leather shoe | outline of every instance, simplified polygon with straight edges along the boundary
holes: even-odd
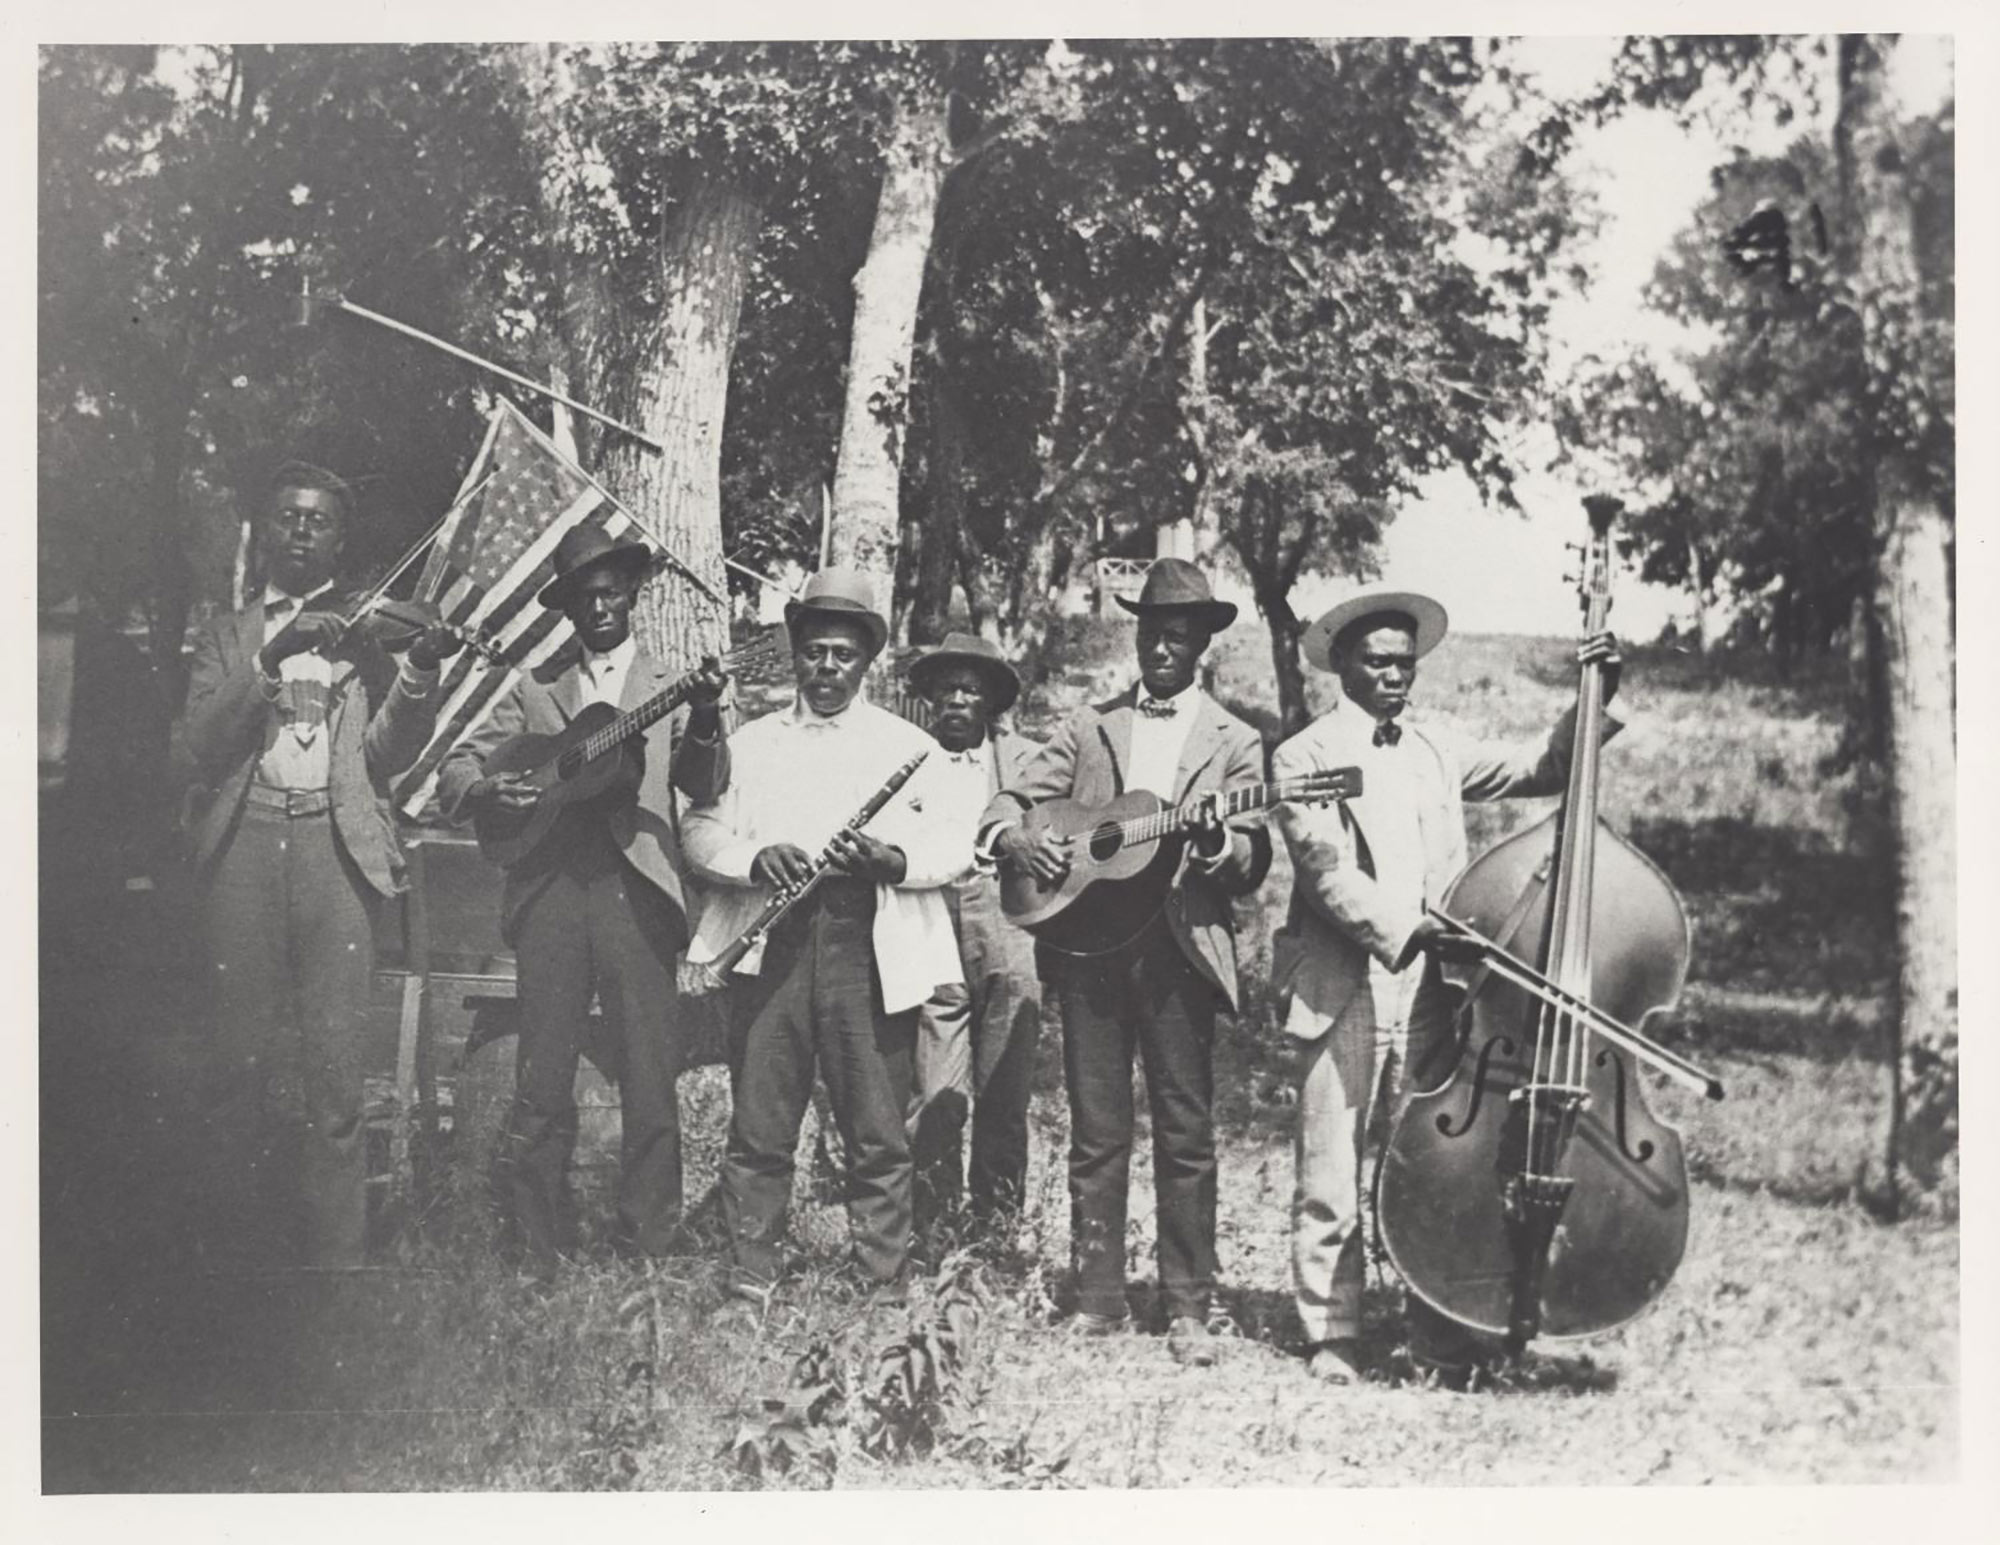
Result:
[[[1062,1322],[1061,1330],[1067,1336],[1094,1338],[1112,1336],[1120,1333],[1125,1329],[1126,1321],[1124,1317],[1101,1314],[1088,1311],[1077,1311]]]
[[[1342,1386],[1360,1383],[1362,1378],[1358,1343],[1351,1337],[1316,1343],[1310,1350],[1307,1362],[1307,1372],[1312,1379],[1328,1385]]]
[[[1189,1315],[1173,1318],[1168,1331],[1168,1349],[1174,1359],[1184,1366],[1212,1366],[1218,1359],[1217,1339],[1202,1319]]]

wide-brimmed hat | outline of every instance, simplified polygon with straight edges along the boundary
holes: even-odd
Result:
[[[922,654],[908,665],[906,672],[910,685],[928,697],[938,672],[949,665],[963,665],[974,669],[986,683],[991,700],[990,712],[1003,713],[1017,701],[1020,688],[1019,676],[992,642],[971,634],[951,633],[938,645]]]
[[[1211,633],[1231,626],[1237,615],[1237,607],[1232,603],[1216,600],[1206,576],[1195,565],[1182,559],[1162,556],[1150,565],[1139,597],[1135,601],[1116,596],[1120,606],[1132,613],[1142,615],[1149,612],[1182,612],[1196,616]]]
[[[560,539],[552,560],[557,575],[537,595],[542,607],[558,610],[566,608],[573,585],[583,572],[602,565],[617,565],[643,574],[650,566],[653,558],[652,549],[641,543],[613,538],[599,526],[573,528]]]
[[[1332,671],[1331,651],[1341,632],[1355,622],[1375,616],[1398,616],[1408,619],[1414,626],[1416,654],[1420,657],[1432,650],[1446,635],[1449,620],[1442,604],[1420,593],[1374,586],[1350,594],[1314,621],[1301,636],[1301,651],[1308,663],[1321,671]]]
[[[873,588],[866,575],[856,569],[836,566],[824,569],[809,577],[801,596],[787,603],[785,610],[786,626],[795,633],[803,615],[815,612],[862,623],[868,630],[873,651],[879,654],[886,641],[889,629],[886,618],[876,609]]]

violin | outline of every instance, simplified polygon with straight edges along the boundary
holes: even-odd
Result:
[[[481,633],[444,620],[433,603],[417,600],[400,600],[371,591],[345,596],[325,609],[338,615],[345,624],[340,646],[343,650],[367,644],[391,654],[402,654],[425,632],[440,627],[462,646],[492,666],[507,663],[499,646]]]
[[[1377,1225],[1387,1255],[1415,1295],[1461,1326],[1503,1337],[1512,1356],[1538,1335],[1566,1338],[1597,1334],[1635,1317],[1665,1289],[1683,1256],[1690,1212],[1680,1134],[1650,1114],[1635,1067],[1642,1062],[1716,1099],[1720,1082],[1633,1027],[1673,1008],[1687,973],[1691,937],[1685,907],[1666,875],[1598,815],[1604,712],[1603,664],[1581,664],[1567,789],[1558,811],[1475,858],[1431,911],[1466,948],[1466,959],[1441,959],[1438,970],[1457,992],[1455,1063],[1444,1083],[1413,1096],[1395,1124],[1376,1174]],[[1587,638],[1604,629],[1610,606],[1610,531],[1621,502],[1597,496],[1585,501],[1592,526],[1580,588]]]

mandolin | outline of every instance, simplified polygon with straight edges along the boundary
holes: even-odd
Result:
[[[485,776],[525,773],[539,792],[537,802],[526,813],[475,812],[474,825],[481,852],[490,861],[511,870],[539,848],[566,809],[597,797],[624,780],[637,781],[639,761],[638,737],[686,701],[694,673],[690,672],[653,697],[624,712],[607,703],[586,704],[558,734],[519,734],[495,747],[482,764]],[[783,628],[774,628],[721,658],[725,670],[734,672],[772,660],[789,650]]]
[[[1008,919],[1034,934],[1040,943],[1062,954],[1086,956],[1108,953],[1132,941],[1163,908],[1186,844],[1177,840],[1196,824],[1201,797],[1168,807],[1152,791],[1132,790],[1101,806],[1067,799],[1048,800],[1027,810],[1022,823],[1030,834],[1050,830],[1070,850],[1070,866],[1061,880],[1047,887],[1018,866],[1003,864],[1000,870],[1002,908]],[[1226,791],[1221,797],[1225,820],[1281,802],[1320,803],[1357,797],[1363,790],[1359,767],[1315,771],[1298,777]]]

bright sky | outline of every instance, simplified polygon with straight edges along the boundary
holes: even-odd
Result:
[[[1658,259],[1706,192],[1708,173],[1737,141],[1757,153],[1772,153],[1812,126],[1801,105],[1801,117],[1784,130],[1728,112],[1712,125],[1683,129],[1665,112],[1633,112],[1579,138],[1576,168],[1591,181],[1603,214],[1603,229],[1584,256],[1597,275],[1589,293],[1559,305],[1551,319],[1556,349],[1568,358],[1619,350],[1635,339],[1662,353],[1675,347],[1676,331],[1642,304],[1641,293]],[[1480,632],[1565,633],[1577,623],[1575,591],[1561,577],[1575,568],[1562,544],[1581,540],[1586,528],[1579,500],[1589,489],[1570,473],[1536,472],[1523,479],[1518,490],[1526,517],[1485,508],[1468,481],[1457,474],[1433,479],[1423,500],[1403,510],[1385,541],[1383,580],[1435,594],[1461,629]],[[1520,58],[1554,97],[1583,92],[1599,79],[1615,47],[1613,38],[1543,38],[1523,39]],[[1617,576],[1613,625],[1634,639],[1653,638],[1669,618],[1688,616],[1686,597]],[[1900,85],[1912,106],[1932,106],[1951,90],[1950,40],[1915,37],[1904,40]],[[1295,603],[1302,614],[1346,586],[1336,582],[1302,588]],[[1530,441],[1524,448],[1534,466],[1549,459]],[[1602,490],[1631,497],[1633,491],[1612,486]]]

